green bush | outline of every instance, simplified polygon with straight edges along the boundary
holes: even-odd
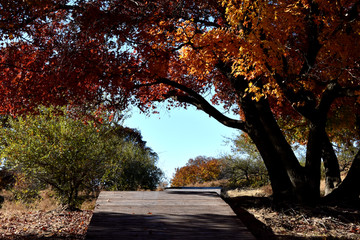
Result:
[[[43,184],[50,185],[63,205],[68,205],[70,209],[76,209],[84,199],[78,195],[80,191],[90,192],[100,188],[104,183],[114,189],[123,190],[138,188],[156,188],[162,173],[155,165],[157,159],[156,154],[146,148],[139,132],[117,125],[103,124],[93,121],[83,121],[79,119],[74,119],[67,113],[66,109],[40,108],[37,116],[25,116],[14,119],[9,119],[9,126],[1,128],[0,133],[3,138],[3,149],[1,153],[2,159],[6,159],[4,164],[9,168],[21,173],[32,182],[38,181]],[[27,188],[15,192],[16,198],[23,199],[36,197],[36,188]]]

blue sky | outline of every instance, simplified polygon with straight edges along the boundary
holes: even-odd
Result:
[[[201,155],[206,156],[219,157],[221,154],[230,153],[231,146],[225,143],[226,137],[234,137],[240,131],[224,126],[203,112],[197,110],[193,106],[186,109],[180,108],[174,108],[169,111],[165,110],[159,110],[160,114],[153,114],[149,116],[142,114],[136,107],[131,110],[131,117],[125,120],[125,126],[132,128],[136,128],[140,130],[144,140],[147,141],[147,146],[151,147],[159,156],[158,166],[165,172],[168,181],[171,179],[175,171],[175,168],[184,166],[190,158],[194,158]]]

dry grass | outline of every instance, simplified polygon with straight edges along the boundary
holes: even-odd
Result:
[[[222,187],[224,191],[222,194],[226,197],[230,197],[230,198],[243,196],[256,197],[267,197],[271,195],[272,195],[272,190],[270,185],[269,185],[254,189],[250,188],[242,188],[227,190],[229,185],[229,181],[225,179],[220,180],[212,181],[211,181],[186,185],[186,187]]]
[[[223,180],[218,180],[205,182],[201,183],[198,182],[198,183],[186,185],[186,187],[225,187],[229,185],[228,180],[222,179]]]
[[[93,200],[88,200],[82,203],[81,208],[81,210],[94,210],[96,203],[96,199],[91,199]]]
[[[25,204],[19,201],[13,201],[12,198],[12,193],[8,191],[2,190],[0,194],[0,195],[4,197],[4,202],[1,207],[0,212],[4,213],[5,212],[22,212],[32,210],[50,211],[56,209],[60,207],[60,205],[58,201],[52,197],[52,192],[49,190],[44,190],[40,192],[40,199],[30,204]]]
[[[25,204],[19,201],[13,201],[13,197],[11,192],[4,190],[0,191],[0,196],[4,196],[4,202],[0,209],[0,213],[23,212],[31,210],[44,211],[46,212],[62,208],[60,203],[54,196],[54,192],[49,189],[40,192],[40,199],[30,204]],[[83,202],[80,208],[82,210],[94,210],[96,202],[96,198],[92,198]]]
[[[256,197],[267,197],[271,195],[272,195],[272,190],[270,185],[264,186],[256,189],[248,188],[240,188],[236,189],[226,190],[227,189],[229,185],[229,181],[224,179],[221,180],[211,181],[208,182],[198,183],[186,185],[186,187],[221,187],[225,189],[224,196],[227,197],[239,197],[243,196]],[[320,183],[320,191],[322,196],[324,195],[325,187],[325,181],[323,178]],[[342,180],[344,177],[344,175],[342,175]],[[163,189],[157,189],[161,191]]]
[[[255,189],[239,189],[229,190],[224,193],[225,197],[229,197],[231,198],[238,197],[242,197],[246,196],[251,197],[267,197],[271,195],[272,193],[271,186],[268,185],[263,187]]]
[[[226,191],[225,196],[230,197],[239,197],[243,196],[258,197],[267,197],[271,195],[272,194],[272,190],[270,185],[269,185],[256,189],[238,189],[230,190]],[[323,196],[325,191],[325,180],[321,180],[320,184],[320,188],[321,196]],[[345,176],[342,176],[342,180],[344,177]]]
[[[272,194],[272,190],[270,185],[269,185],[256,189],[238,189],[230,190],[226,191],[225,196],[230,197],[240,197],[244,196],[255,197],[267,197],[271,195]],[[324,195],[325,187],[325,180],[321,180],[320,185],[320,191],[322,196]]]

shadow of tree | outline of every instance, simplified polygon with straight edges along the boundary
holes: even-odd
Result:
[[[355,239],[347,236],[338,237],[328,236],[308,236],[304,237],[285,234],[281,235],[274,233],[270,227],[257,219],[245,209],[249,208],[259,209],[264,208],[270,208],[282,214],[290,214],[295,211],[299,213],[302,216],[306,215],[316,217],[323,217],[327,218],[330,216],[337,217],[337,218],[341,217],[350,222],[359,222],[360,218],[360,212],[346,209],[337,206],[337,207],[322,205],[315,207],[295,205],[288,203],[284,203],[274,204],[271,199],[267,197],[263,197],[241,196],[242,197],[226,198],[224,199],[230,206],[244,224],[258,240],[276,239],[283,240],[323,240],[321,239],[333,240],[337,239],[346,240]],[[288,211],[290,209],[293,211]]]
[[[264,197],[248,197],[244,197],[228,198],[224,199],[231,207],[238,217],[250,231],[258,240],[273,240],[278,239],[277,237],[271,229],[263,223],[257,219],[251,214],[243,208],[244,206],[261,207],[270,207],[272,203],[268,198]]]
[[[86,239],[158,239],[156,240],[180,239],[184,240],[197,239],[217,240],[224,239],[254,239],[253,237],[241,223],[237,217],[217,214],[196,214],[192,215],[166,214],[167,215],[160,214],[152,215],[150,212],[148,215],[140,214],[125,214],[105,212],[99,212],[94,214],[89,227]]]

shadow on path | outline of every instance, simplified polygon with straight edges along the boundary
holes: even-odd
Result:
[[[94,215],[89,228],[86,239],[155,239],[160,240],[177,239],[181,240],[200,239],[214,239],[218,240],[223,239],[254,239],[240,222],[236,216],[230,216],[214,214],[175,215],[168,214],[164,215],[160,214],[153,215],[150,213],[146,215],[98,212]]]

